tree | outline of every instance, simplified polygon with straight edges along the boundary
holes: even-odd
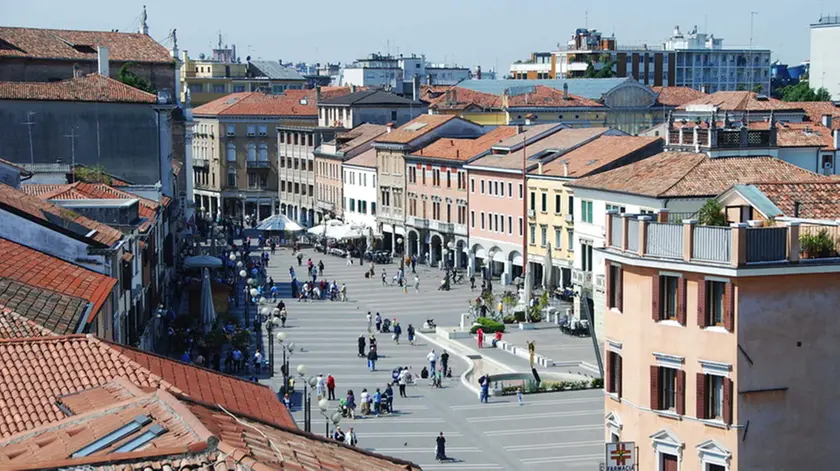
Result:
[[[139,76],[130,68],[136,64],[130,62],[123,65],[119,70],[117,79],[121,82],[125,84],[149,93],[156,93],[156,91],[148,81]]]
[[[752,91],[757,94],[761,94],[763,87],[763,85],[762,84],[758,84],[754,86]]]
[[[698,212],[698,221],[700,225],[715,226],[728,226],[728,221],[722,207],[719,202],[713,199],[709,199],[701,208]]]
[[[616,63],[607,56],[599,56],[595,61],[590,61],[584,74],[583,78],[608,78],[615,77],[616,74],[613,69]],[[596,68],[596,64],[600,64],[600,68]]]
[[[103,183],[109,185],[112,183],[112,179],[103,165],[97,165],[92,167],[78,166],[73,169],[75,180],[87,183]]]
[[[816,90],[812,89],[806,81],[801,81],[797,84],[779,88],[779,93],[783,101],[791,102],[810,101],[830,101],[831,97],[828,91],[824,88],[820,88]]]

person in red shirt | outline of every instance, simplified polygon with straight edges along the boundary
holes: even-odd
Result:
[[[330,374],[329,374],[326,380],[326,384],[328,392],[328,400],[335,400],[335,378]]]
[[[484,334],[483,329],[479,328],[477,331],[477,338],[478,348],[483,348],[484,336]]]
[[[495,337],[492,342],[492,346],[495,348],[496,347],[498,342],[502,340],[502,335],[503,335],[501,331],[497,331],[495,334]]]

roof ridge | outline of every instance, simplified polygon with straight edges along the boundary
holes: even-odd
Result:
[[[0,339],[0,343],[5,344],[30,343],[35,342],[55,342],[68,340],[68,341],[84,339],[90,334],[67,334],[65,335],[46,336],[28,337],[20,337],[5,339]]]
[[[703,158],[698,159],[698,161],[676,181],[671,185],[665,189],[657,193],[657,197],[666,193],[675,187],[681,182],[687,178],[700,164],[710,159],[707,155],[703,155]],[[699,155],[701,154],[687,153],[694,155]],[[679,152],[679,154],[685,154],[685,152]]]

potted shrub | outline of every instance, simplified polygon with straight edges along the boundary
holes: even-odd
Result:
[[[803,259],[829,257],[835,255],[835,243],[825,228],[816,234],[804,234],[800,236],[800,249]]]

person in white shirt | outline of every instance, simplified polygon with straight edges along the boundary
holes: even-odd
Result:
[[[371,398],[366,388],[364,388],[360,395],[360,406],[362,415],[367,415],[370,410],[370,406]]]
[[[256,373],[259,374],[261,370],[262,362],[262,354],[259,349],[255,351],[253,362],[254,360],[254,368]]]
[[[398,378],[398,384],[400,397],[407,397],[405,390],[407,384],[408,370],[409,369],[405,368],[400,371]]]
[[[319,373],[317,377],[316,387],[317,395],[317,396],[319,400],[324,397],[325,384],[325,380],[322,374]]]
[[[427,360],[429,361],[429,369],[430,373],[434,372],[437,358],[437,356],[434,349],[433,348],[427,356]]]

